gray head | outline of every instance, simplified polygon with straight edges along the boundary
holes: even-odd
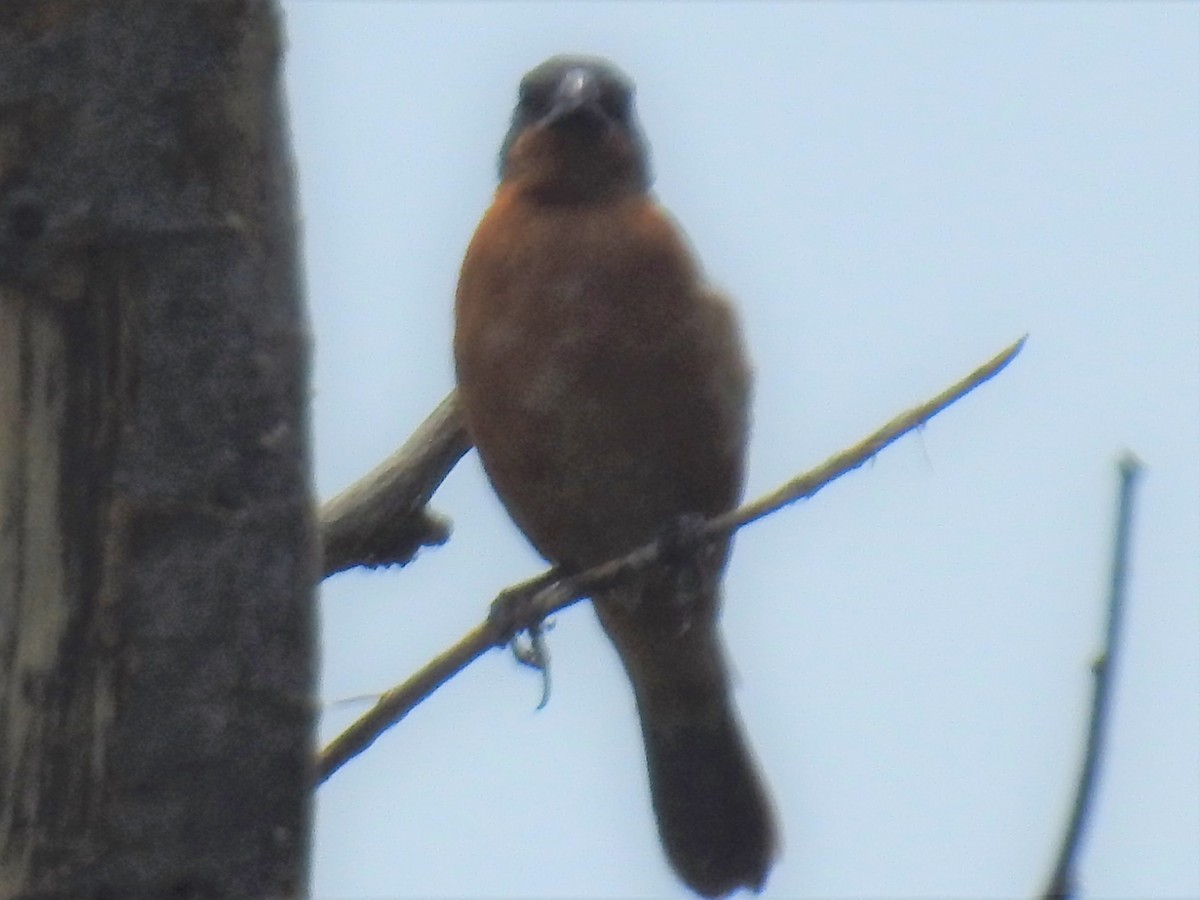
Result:
[[[549,188],[553,183],[562,187],[588,185],[593,190],[620,186],[645,190],[650,184],[648,152],[634,108],[634,84],[623,72],[607,60],[594,56],[564,55],[552,57],[527,73],[521,81],[511,125],[500,151],[499,170],[500,179],[525,176]]]

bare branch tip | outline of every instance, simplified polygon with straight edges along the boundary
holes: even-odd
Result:
[[[1118,461],[1119,470],[1124,479],[1132,479],[1143,474],[1145,469],[1145,465],[1141,459],[1132,451],[1127,449],[1123,452]]]
[[[1022,352],[1031,334],[1027,332],[999,353],[993,360],[990,365],[995,367],[996,372],[1005,367]]]

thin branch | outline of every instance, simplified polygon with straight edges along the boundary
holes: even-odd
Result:
[[[1127,454],[1119,461],[1119,479],[1118,506],[1110,581],[1104,646],[1092,665],[1093,683],[1093,696],[1084,757],[1069,821],[1051,879],[1043,895],[1046,900],[1066,900],[1074,895],[1076,888],[1076,863],[1095,790],[1105,735],[1105,727],[1110,707],[1114,667],[1118,649],[1126,589],[1134,488],[1142,468],[1140,462],[1131,454]]]
[[[322,506],[318,515],[324,554],[323,572],[325,576],[359,565],[370,566],[408,563],[423,546],[443,544],[449,537],[449,522],[426,508],[429,499],[456,463],[471,447],[454,392],[450,393],[397,451],[361,479]]]
[[[1018,355],[1027,340],[1027,334],[959,381],[928,401],[897,416],[865,439],[829,459],[817,468],[794,479],[758,500],[716,518],[712,524],[714,535],[760,519],[793,502],[810,497],[832,480],[863,465],[879,452],[906,434],[924,424],[935,415],[999,373]]]
[[[317,780],[322,783],[347,762],[370,746],[382,733],[405,717],[415,706],[458,671],[490,649],[506,646],[515,634],[540,624],[546,617],[656,564],[659,558],[658,542],[652,542],[619,558],[564,578],[553,570],[503,591],[493,604],[491,615],[405,682],[384,694],[376,704],[328,745],[317,760]],[[715,539],[796,501],[810,496],[840,476],[861,466],[883,448],[927,422],[932,417],[998,373],[1021,351],[1024,337],[937,396],[899,416],[852,447],[761,498],[707,521],[696,533],[696,541]]]

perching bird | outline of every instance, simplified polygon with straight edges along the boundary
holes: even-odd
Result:
[[[747,438],[750,376],[740,333],[730,305],[707,285],[682,233],[651,194],[647,150],[635,115],[632,82],[611,63],[595,57],[559,56],[538,65],[523,78],[512,123],[501,150],[499,187],[466,252],[457,289],[455,351],[460,401],[485,470],[512,518],[543,557],[571,571],[598,564],[666,534],[677,524],[729,510],[740,500]],[[772,808],[732,703],[727,665],[718,629],[720,578],[730,550],[727,539],[680,570],[661,571],[594,598],[594,607],[629,676],[641,722],[652,798],[664,850],[679,876],[700,895],[722,896],[740,887],[761,889],[776,850]]]

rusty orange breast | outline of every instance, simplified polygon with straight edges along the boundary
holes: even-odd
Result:
[[[511,184],[505,184],[477,229],[463,263],[456,299],[455,356],[462,406],[484,466],[507,510],[540,552],[552,561],[572,565],[594,564],[648,540],[672,517],[687,512],[712,514],[732,506],[740,495],[747,424],[748,372],[736,323],[725,301],[706,289],[688,246],[671,218],[646,194],[634,193],[595,203],[542,204]]]

